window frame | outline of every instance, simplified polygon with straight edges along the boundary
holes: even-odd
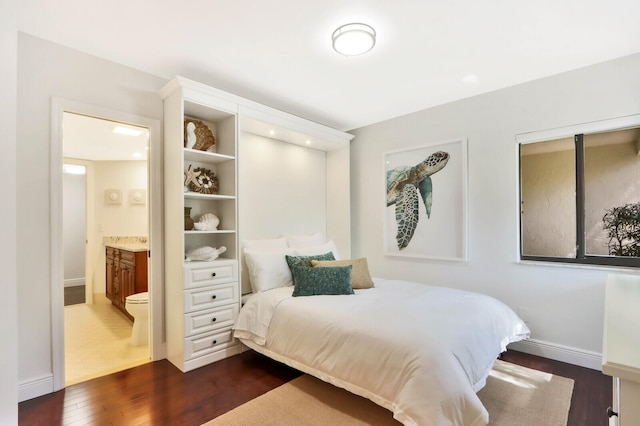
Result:
[[[640,257],[632,257],[593,255],[586,254],[585,216],[584,149],[584,135],[614,131],[640,127],[640,114],[627,116],[551,129],[518,134],[515,139],[518,146],[518,176],[517,180],[518,186],[518,244],[519,260],[528,261],[603,266],[627,267],[640,268]],[[529,255],[524,255],[522,236],[523,229],[522,216],[522,170],[521,153],[523,145],[554,140],[569,137],[574,137],[576,165],[575,169],[576,197],[576,258]]]

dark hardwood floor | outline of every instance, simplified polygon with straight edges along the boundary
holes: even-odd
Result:
[[[238,355],[184,374],[166,360],[158,361],[68,387],[58,392],[19,403],[19,425],[199,425],[274,388],[299,376],[299,372],[251,351]],[[607,425],[607,417],[605,412],[611,401],[611,379],[600,372],[510,350],[501,358],[505,361],[574,379],[575,383],[568,425],[573,426]]]

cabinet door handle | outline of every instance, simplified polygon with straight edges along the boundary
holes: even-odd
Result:
[[[214,295],[213,294],[212,299],[216,299],[216,297],[218,296]]]
[[[210,275],[213,277],[216,277],[216,272],[214,272]]]
[[[216,317],[213,317],[212,320],[212,322],[215,322],[216,321]]]
[[[213,345],[217,344],[217,340],[213,340],[213,344],[212,342]]]

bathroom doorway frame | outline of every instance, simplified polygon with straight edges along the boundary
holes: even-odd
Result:
[[[148,171],[149,241],[149,281],[148,285],[150,293],[149,301],[150,357],[152,362],[166,357],[166,345],[164,341],[164,279],[163,265],[164,261],[163,242],[163,193],[162,189],[163,177],[161,120],[159,120],[52,96],[51,104],[50,196],[51,258],[51,294],[53,391],[65,388],[64,315],[63,213],[62,193],[63,187],[63,112],[79,114],[147,128],[149,132]]]

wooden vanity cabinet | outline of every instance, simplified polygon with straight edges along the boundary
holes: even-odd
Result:
[[[116,266],[120,259],[114,259],[114,253],[115,249],[108,247],[106,249],[106,297],[113,302],[115,292],[114,288],[117,272]]]
[[[106,297],[130,319],[134,319],[126,310],[125,305],[127,296],[134,294],[148,291],[147,251],[132,251],[106,246]]]

